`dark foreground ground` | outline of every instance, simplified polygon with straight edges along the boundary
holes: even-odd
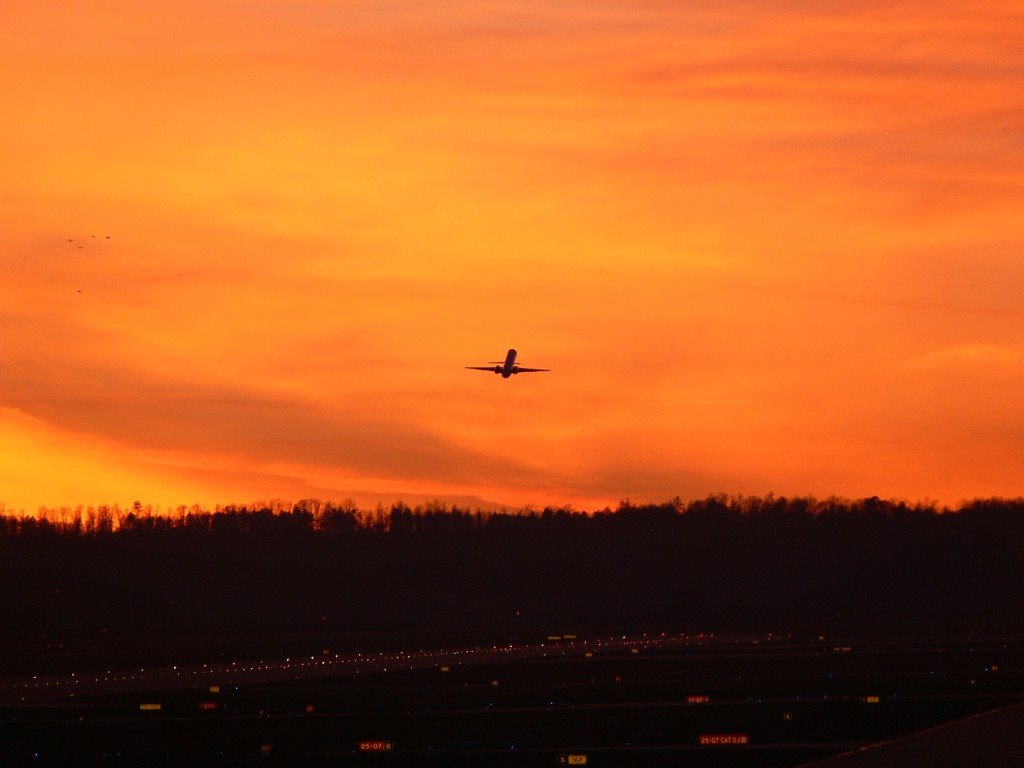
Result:
[[[69,699],[63,682],[59,694],[16,696],[26,681],[5,681],[8,703],[0,708],[0,765],[111,765],[166,766],[200,765],[449,766],[794,766],[1024,701],[1024,638],[1001,636],[903,639],[651,636],[599,643],[595,637],[516,645],[499,653],[466,654],[447,649],[405,659],[347,661],[332,654],[300,668],[279,661],[232,671],[225,667],[181,678],[185,669],[160,671],[160,690],[133,691],[121,674],[93,675],[88,687]]]

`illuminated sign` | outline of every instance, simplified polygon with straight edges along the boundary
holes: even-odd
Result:
[[[446,665],[440,667],[440,671],[443,672],[448,672],[450,671],[450,667]]]
[[[864,702],[867,703],[875,704],[880,702],[880,697],[875,695],[874,695],[864,697]]]
[[[695,704],[706,703],[710,702],[710,697],[706,695],[689,695],[686,700],[688,704]]]
[[[160,703],[143,703],[139,705],[139,709],[143,711],[157,711],[161,710],[162,706]]]
[[[392,741],[376,740],[371,740],[369,741],[360,741],[358,744],[358,751],[363,752],[379,752],[394,751],[394,744]]]
[[[746,745],[750,743],[750,739],[749,734],[743,733],[734,733],[730,734],[701,734],[698,740],[698,744],[703,746]]]
[[[638,648],[634,647],[630,649],[631,654],[638,654],[639,652]]]
[[[562,639],[576,639],[578,635],[574,634],[564,634]]]
[[[203,710],[211,710],[216,709],[218,705],[217,702],[209,701],[199,702],[199,708]]]
[[[306,713],[313,713],[315,710],[315,706],[312,704],[308,704],[305,708]]]
[[[557,641],[562,640],[562,636],[560,635],[550,635],[546,638],[549,640]]]
[[[559,755],[557,759],[557,765],[588,765],[588,759],[586,754],[570,754],[568,755]]]
[[[220,686],[216,685],[211,685],[208,689],[210,693],[219,693],[220,691]]]
[[[499,681],[496,679],[491,681],[491,685],[493,686],[497,686],[499,685]]]
[[[588,651],[589,652],[585,652],[584,657],[587,658],[591,658],[593,657],[593,653]]]
[[[851,652],[853,647],[849,646],[835,646],[833,650],[836,652]]]

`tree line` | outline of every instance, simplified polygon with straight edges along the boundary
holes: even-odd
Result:
[[[411,508],[403,504],[364,510],[354,504],[308,500],[205,508],[183,506],[163,514],[142,505],[40,510],[36,515],[0,513],[0,610],[8,629],[0,643],[21,648],[29,637],[72,643],[104,633],[144,638],[278,635],[311,631],[471,632],[496,637],[596,628],[618,631],[930,631],[957,632],[1017,630],[1024,622],[1024,499],[977,499],[952,508],[874,497],[857,500],[716,495],[687,502],[676,499],[660,504],[620,503],[617,508],[584,513],[568,507],[487,512],[433,504]]]
[[[217,505],[212,511],[197,504],[164,509],[136,501],[127,508],[117,504],[52,508],[40,506],[34,514],[8,509],[0,501],[0,537],[37,536],[83,537],[142,531],[168,531],[176,529],[243,534],[304,529],[316,533],[383,533],[425,530],[435,527],[483,527],[505,519],[528,525],[537,520],[614,518],[642,524],[653,520],[722,521],[848,517],[852,518],[900,520],[958,514],[1013,519],[1024,506],[1024,498],[1010,499],[999,498],[964,500],[955,509],[929,500],[914,502],[874,497],[860,499],[800,497],[752,496],[720,494],[685,502],[678,497],[660,504],[635,504],[625,499],[616,507],[586,513],[569,506],[536,509],[532,506],[496,511],[471,510],[437,501],[412,508],[400,501],[388,507],[378,504],[373,510],[361,509],[351,500],[339,502],[305,499],[293,503],[277,499],[246,504]]]

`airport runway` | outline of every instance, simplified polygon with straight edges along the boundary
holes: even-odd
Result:
[[[852,646],[847,640],[837,645],[824,641],[791,641],[779,636],[660,635],[622,635],[581,639],[571,635],[527,643],[408,651],[338,654],[325,649],[318,655],[270,660],[223,662],[209,664],[81,672],[0,679],[0,706],[43,705],[83,697],[140,692],[184,690],[278,682],[417,669],[492,664],[533,659],[577,657],[622,652],[638,654],[656,650],[663,654],[674,648],[687,652],[699,652],[703,659],[747,658],[754,651],[768,652],[775,658],[830,655],[850,656],[883,652],[890,657],[920,653],[920,643],[910,639],[861,640]],[[940,652],[961,646],[963,641],[930,640],[931,650]],[[1016,638],[1014,644],[1021,645],[1024,640]]]
[[[0,679],[0,705],[37,705],[74,698],[137,692],[161,691],[242,685],[436,667],[498,663],[535,658],[552,658],[629,649],[638,651],[686,644],[694,641],[684,637],[634,637],[620,636],[582,640],[550,640],[543,642],[405,652],[334,654],[325,651],[318,655],[263,661],[226,663],[74,673]]]

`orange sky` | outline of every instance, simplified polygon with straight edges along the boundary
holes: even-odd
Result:
[[[1024,12],[1019,2],[601,2],[318,2],[310,0],[8,2],[0,19],[0,147],[0,499],[10,508],[104,503],[208,504],[314,496],[361,501],[439,497],[589,507],[715,492],[926,497],[953,503],[965,496],[1024,493]],[[509,346],[552,373],[505,380],[462,367],[499,358]]]

